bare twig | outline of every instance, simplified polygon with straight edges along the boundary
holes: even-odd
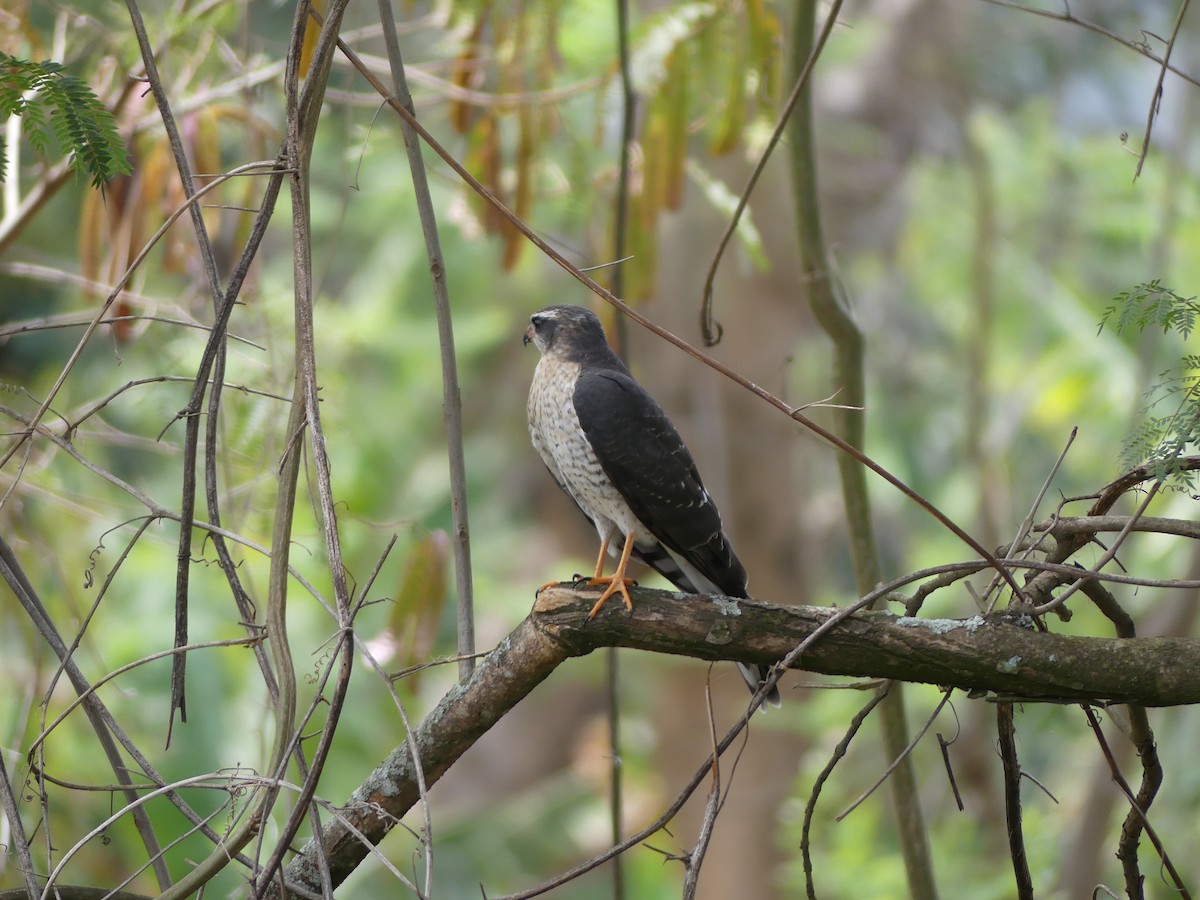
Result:
[[[29,900],[36,900],[39,893],[35,877],[35,869],[28,838],[21,820],[18,804],[3,756],[4,751],[0,750],[0,807],[3,811],[9,826],[7,843],[15,855],[18,869],[25,884],[25,894]]]
[[[706,710],[707,708],[712,763],[710,784],[704,812],[696,841],[687,855],[684,881],[682,895],[685,900],[694,900],[699,881],[699,876],[705,854],[711,841],[713,831],[721,805],[722,786],[721,782],[720,759],[711,692],[711,677],[705,682]],[[614,843],[619,843],[619,836]]]
[[[175,647],[187,645],[188,617],[188,591],[195,498],[196,459],[199,434],[199,403],[188,411],[182,465],[182,481],[181,522],[176,573],[175,622]],[[171,110],[170,102],[158,71],[155,54],[136,0],[125,0],[131,23],[141,54],[146,80],[155,99],[185,196],[190,197],[196,193],[188,155]],[[189,202],[188,207],[208,289],[219,312],[223,297],[217,265],[200,205]],[[173,656],[171,684],[171,712],[168,727],[168,745],[176,709],[182,721],[186,721],[185,682],[186,653]],[[201,391],[208,380],[208,369],[196,374]],[[218,327],[213,334],[224,333]]]
[[[839,822],[851,813],[860,805],[906,760],[936,719],[942,709],[948,702],[952,692],[947,690],[933,711],[927,718],[923,727],[908,743],[900,757],[894,759],[876,781],[844,810],[835,817],[835,821]]]
[[[30,755],[34,754],[60,724],[66,720],[74,709],[83,704],[103,685],[134,669],[177,653],[224,647],[245,647],[262,638],[245,637],[198,643],[185,648],[170,648],[152,653],[111,670],[91,684],[63,709],[51,723],[32,741],[26,753]],[[112,790],[111,786],[105,786],[103,790]]]
[[[1105,515],[1099,516],[1057,517],[1035,524],[1032,531],[1057,535],[1093,535],[1104,532],[1143,532],[1174,535],[1200,540],[1200,522],[1149,516],[1131,516]]]
[[[232,775],[216,773],[204,773],[159,786],[140,795],[127,807],[112,814],[103,820],[66,851],[62,859],[51,873],[41,894],[41,900],[54,900],[55,882],[59,874],[87,842],[102,834],[123,816],[131,808],[136,811],[158,797],[171,793],[177,793],[180,788],[207,784],[214,781],[225,783],[235,783],[249,787],[261,785],[263,779],[259,775],[248,776]],[[159,896],[164,897],[174,892],[169,889]]]
[[[834,769],[847,752],[850,744],[873,709],[881,702],[893,685],[890,679],[882,682],[878,685],[872,698],[855,714],[824,767],[815,779],[805,806],[801,836],[800,848],[805,876],[807,897],[811,900],[817,900],[813,871],[811,851],[811,827],[820,793]]]
[[[221,522],[218,490],[217,465],[219,410],[224,384],[227,343],[227,329],[235,303],[266,232],[282,186],[283,174],[278,166],[267,182],[259,210],[240,258],[230,277],[224,296],[215,309],[214,325],[200,363],[188,408],[198,411],[205,389],[210,389],[205,439],[205,496],[210,523],[219,527]],[[256,610],[237,573],[237,567],[221,534],[212,534],[213,545],[240,615],[245,627],[253,633]],[[268,692],[273,701],[278,699],[279,688],[262,643],[256,643],[253,649]],[[207,378],[211,367],[211,381]]]
[[[1006,557],[1012,557],[1018,548],[1020,548],[1033,525],[1033,520],[1077,435],[1078,428],[1073,426],[1058,457],[1043,481],[1042,485],[1029,508],[1005,554]],[[994,575],[982,596],[985,600],[998,589],[1000,582],[999,577]],[[982,606],[989,612],[995,607],[995,600]],[[1023,556],[1028,557],[1034,548],[1030,548]]]
[[[420,799],[422,789],[414,773],[414,746],[426,784],[432,784],[515,704],[545,678],[567,656],[567,650],[526,620],[477,665],[469,682],[450,691],[359,788],[342,811],[357,831],[353,834],[340,819],[331,823],[324,837],[335,885],[341,883],[367,854],[369,845],[377,844],[407,810]],[[316,871],[316,849],[310,842],[286,868],[288,881],[313,888],[319,883]],[[280,895],[273,885],[267,896]]]
[[[1128,895],[1132,898],[1141,896],[1143,880],[1140,871],[1137,850],[1146,815],[1162,783],[1164,775],[1146,710],[1143,706],[1131,705],[1127,708],[1130,722],[1129,735],[1142,765],[1142,780],[1135,800],[1123,823],[1116,856],[1122,861]],[[1134,620],[1102,583],[1090,582],[1083,585],[1082,591],[1112,623],[1118,638],[1133,639],[1136,635]]]
[[[39,408],[31,418],[26,433],[19,435],[0,458],[0,470],[16,454],[45,415],[97,329],[105,322],[105,315],[120,295],[125,285],[159,241],[176,221],[205,195],[218,187],[229,178],[249,171],[273,168],[275,161],[257,161],[240,166],[204,185],[172,212],[150,238],[125,271],[116,281],[111,292],[96,312]],[[0,506],[4,505],[7,495],[0,499]]]
[[[1138,507],[1114,540],[1097,561],[1089,567],[1090,572],[1098,572],[1114,558],[1125,540],[1132,531],[1136,522],[1142,515],[1162,484],[1161,480],[1156,480],[1147,491]],[[1064,590],[1050,600],[1035,607],[1033,611],[1034,615],[1042,615],[1047,612],[1061,607],[1085,582],[1087,576],[1081,575]]]
[[[450,473],[451,511],[457,594],[457,651],[460,657],[458,678],[464,682],[472,671],[475,645],[474,630],[473,590],[468,519],[468,506],[462,413],[449,292],[434,208],[418,137],[406,117],[401,117],[401,128],[406,145],[418,214],[426,247],[438,326],[443,382],[443,416],[447,439],[447,455]],[[396,100],[415,118],[415,110],[409,93],[390,0],[379,0],[378,5]]]
[[[772,154],[782,137],[798,102],[809,94],[812,72],[836,23],[843,0],[834,0],[827,15],[822,31],[813,45],[797,75],[792,89],[784,104],[771,136],[759,157],[718,244],[709,267],[704,286],[700,318],[700,324],[705,346],[711,347],[719,342],[722,330],[713,318],[714,282],[723,254],[737,227],[751,195]],[[795,15],[807,17],[809,12],[807,7],[798,6]]]
[[[356,638],[357,647],[368,663],[381,677],[399,713],[405,732],[405,739],[409,752],[409,757],[421,807],[423,823],[423,830],[419,839],[425,856],[426,874],[423,897],[432,897],[433,857],[432,838],[433,832],[432,819],[427,798],[428,788],[423,767],[418,748],[413,737],[413,728],[406,709],[395,688],[394,679],[387,674],[363,644]]]
[[[78,695],[89,694],[85,703],[85,712],[127,802],[133,805],[138,799],[126,762],[116,745],[121,742],[140,765],[144,760],[131,746],[99,698],[90,694],[88,681],[72,658],[69,650],[40,599],[7,542],[0,535],[0,576],[8,585],[39,632],[55,654]],[[150,858],[160,860],[155,869],[156,877],[160,879],[160,887],[166,887],[170,882],[160,846],[149,818],[139,806],[134,812],[134,823]],[[148,764],[142,768],[148,773],[153,771]]]
[[[1032,900],[1034,893],[1023,834],[1021,811],[1020,786],[1022,773],[1017,754],[1013,703],[997,703],[997,722],[999,741],[999,749],[1003,770],[1007,835],[1016,884],[1018,900]]]
[[[1163,59],[1152,52],[1146,42],[1129,40],[1095,23],[1075,16],[1068,5],[1064,4],[1066,10],[1061,13],[1028,6],[1009,0],[981,0],[991,5],[1014,10],[1054,21],[1077,26],[1114,41],[1148,59],[1163,66],[1167,70],[1193,86],[1200,87],[1200,80],[1170,64],[1168,60]]]
[[[92,402],[68,418],[67,435],[73,434],[88,419],[97,414],[109,404],[131,389],[149,384],[170,383],[181,383],[194,384],[194,378],[179,376],[159,375],[133,380],[112,391],[100,399]],[[247,394],[288,402],[289,398],[240,384],[233,384],[226,382],[223,387]]]
[[[1109,766],[1113,781],[1125,796],[1130,804],[1132,814],[1137,816],[1145,833],[1153,845],[1171,882],[1173,888],[1183,900],[1190,900],[1192,896],[1166,851],[1161,839],[1146,817],[1135,796],[1121,772],[1118,764],[1105,738],[1098,718],[1094,710],[1088,705],[1083,705],[1082,708],[1104,756]],[[1141,877],[1135,864],[1132,871],[1126,866],[1126,875],[1136,874],[1137,884],[1125,884],[1130,897],[1141,896]]]
[[[1190,0],[1181,0],[1173,28],[1165,48],[1157,80],[1151,99],[1142,143],[1135,171],[1134,179],[1140,176],[1145,161],[1149,151],[1152,131],[1155,120],[1161,107],[1165,77],[1169,67],[1169,61],[1177,38],[1189,5]]]

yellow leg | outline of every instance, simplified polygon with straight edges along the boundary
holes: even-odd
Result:
[[[595,574],[586,582],[591,585],[608,582],[601,580],[604,562],[607,552],[609,542],[607,538],[602,541],[596,565]],[[552,581],[540,585],[535,592],[536,597],[544,589],[563,583],[559,581]],[[575,582],[575,585],[579,583],[578,576]]]
[[[589,621],[595,617],[605,602],[615,593],[620,594],[628,610],[632,611],[633,605],[628,590],[628,585],[636,582],[625,577],[625,572],[630,559],[634,545],[634,535],[631,531],[626,536],[621,556],[616,570],[612,576],[601,576],[604,547],[597,568],[597,574],[589,583],[594,585],[607,584],[608,586],[594,606],[587,617]]]
[[[601,578],[608,548],[609,540],[606,536],[602,541],[599,552],[593,578],[593,583]]]

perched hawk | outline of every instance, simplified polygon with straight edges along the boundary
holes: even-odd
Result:
[[[588,617],[594,616],[611,596],[618,593],[631,610],[626,569],[632,555],[655,569],[682,591],[747,598],[747,574],[723,532],[719,512],[702,482],[690,453],[662,409],[632,377],[609,345],[598,317],[578,306],[555,305],[533,315],[524,336],[525,344],[533,342],[542,353],[531,384],[527,410],[531,441],[558,484],[596,527],[601,544],[594,577],[588,583],[607,586]],[[767,673],[765,667],[738,663],[747,684],[755,691]],[[606,551],[620,560],[612,577],[602,575]],[[778,704],[777,689],[768,699]]]

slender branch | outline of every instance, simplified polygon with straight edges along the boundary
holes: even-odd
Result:
[[[223,389],[228,339],[227,329],[235,303],[267,231],[283,182],[280,164],[269,178],[256,217],[240,258],[231,275],[223,297],[215,310],[215,321],[197,373],[189,408],[198,410],[205,388],[210,388],[205,440],[205,495],[209,521],[218,528],[221,523],[217,471],[219,411]],[[255,607],[242,583],[224,537],[218,533],[212,533],[212,542],[242,621],[249,632],[254,634],[256,615]],[[279,688],[265,649],[256,641],[253,651],[269,695],[274,702],[279,696]],[[207,378],[211,366],[212,377]]]
[[[1137,793],[1122,825],[1117,854],[1125,874],[1127,890],[1141,881],[1137,850],[1141,835],[1145,831],[1146,821],[1145,817],[1162,784],[1164,774],[1146,709],[1136,705],[1127,706],[1130,722],[1130,736],[1142,766],[1142,779]]]
[[[1056,535],[1093,535],[1106,532],[1144,532],[1175,535],[1200,540],[1200,524],[1196,521],[1147,516],[1131,516],[1106,515],[1098,516],[1058,517],[1035,524],[1031,530]]]
[[[1162,483],[1161,479],[1155,481],[1146,492],[1134,514],[1126,522],[1124,527],[1097,561],[1088,567],[1089,572],[1099,571],[1115,558],[1126,537],[1131,533],[1136,523],[1157,493]],[[1062,607],[1067,600],[1086,583],[1086,576],[1082,575],[1070,583],[1067,588],[1052,599],[1034,607],[1034,615],[1042,615],[1046,612]]]
[[[943,694],[942,698],[934,709],[926,718],[925,723],[915,736],[905,746],[900,756],[896,757],[878,777],[874,783],[857,797],[849,806],[835,817],[835,821],[839,822],[860,806],[866,799],[906,761],[951,698],[952,692],[946,689]]]
[[[117,780],[122,786],[122,792],[128,804],[135,805],[138,799],[127,764],[116,745],[121,742],[141,764],[140,754],[135,753],[99,697],[89,693],[90,684],[74,660],[69,649],[7,542],[0,535],[0,576],[8,585],[37,629],[54,653],[77,694],[86,698],[84,705],[85,714]],[[134,823],[150,859],[160,861],[154,868],[162,888],[170,884],[169,874],[162,859],[161,849],[150,819],[140,807],[134,809]],[[142,768],[148,773],[154,771],[147,765]]]
[[[618,69],[621,92],[621,116],[618,178],[614,198],[612,259],[618,261],[610,269],[610,287],[615,296],[624,296],[624,266],[620,261],[625,259],[628,237],[629,208],[632,162],[631,157],[635,133],[637,102],[631,70],[629,0],[615,0],[616,14]],[[620,670],[618,649],[612,648],[606,652],[609,735],[609,808],[611,844],[621,843],[623,830],[623,772],[620,709]],[[611,869],[613,900],[624,900],[626,895],[624,857],[619,854],[613,858]],[[617,332],[619,349],[629,350],[624,327],[626,320],[619,317]]]
[[[20,817],[18,804],[3,756],[3,750],[0,750],[0,807],[3,811],[8,822],[8,845],[13,848],[17,866],[25,885],[23,896],[30,900],[36,900],[39,893],[35,877],[35,868],[27,835]]]
[[[1171,34],[1166,44],[1155,87],[1151,97],[1143,139],[1135,170],[1134,181],[1140,176],[1149,151],[1153,127],[1161,106],[1165,79],[1169,66],[1169,61],[1189,5],[1190,0],[1181,0]]]
[[[133,812],[161,796],[178,792],[182,788],[204,785],[217,779],[242,786],[251,787],[261,784],[262,780],[259,776],[234,776],[205,773],[188,777],[172,783],[160,785],[140,795],[131,805]],[[47,883],[41,894],[41,900],[53,900],[56,879],[79,850],[89,841],[102,834],[123,816],[128,810],[122,809],[111,814],[94,827],[68,850],[47,879]],[[160,894],[158,900],[165,897],[192,896],[188,894],[179,895],[178,884]]]
[[[195,500],[196,461],[199,436],[199,403],[189,409],[185,425],[186,436],[182,456],[182,493],[176,577],[175,616],[175,647],[182,647],[188,643],[188,592]],[[145,76],[158,108],[184,194],[190,197],[196,193],[190,162],[176,123],[141,13],[136,0],[125,0],[145,71]],[[219,314],[223,296],[214,253],[200,206],[192,202],[188,207],[207,284],[214,306]],[[186,723],[185,679],[186,653],[173,656],[171,683],[171,720],[168,726],[168,745],[176,709]],[[209,368],[197,372],[197,388],[202,392],[208,381]],[[223,335],[223,328],[214,328],[213,336]]]
[[[22,334],[40,331],[81,327],[86,327],[91,320],[91,315],[81,319],[77,314],[70,313],[51,317],[46,317],[14,323],[0,328],[0,338],[5,338],[15,334]],[[135,314],[109,317],[103,320],[104,325],[132,322],[153,322],[205,331],[212,331],[210,327],[197,322],[160,316]],[[264,346],[235,335],[229,335],[230,339],[243,343],[258,350],[266,350]],[[21,273],[16,270],[34,268],[16,264],[0,266],[0,270]],[[109,286],[96,284],[91,283],[104,291],[106,295],[110,290]],[[188,382],[195,380],[189,377]]]
[[[712,310],[716,274],[726,248],[736,230],[751,195],[774,150],[780,141],[799,102],[808,103],[812,72],[836,23],[843,0],[834,0],[827,15],[823,28],[815,43],[810,40],[804,56],[804,62],[796,74],[792,90],[785,102],[771,137],[759,157],[718,244],[709,268],[704,285],[700,319],[702,335],[706,346],[711,347],[720,341],[721,327],[715,323]],[[797,19],[804,19],[811,33],[809,10],[802,5],[797,6],[796,13]],[[817,6],[811,5],[813,15]],[[793,58],[793,66],[799,61]]]
[[[809,900],[817,900],[811,852],[811,828],[817,802],[824,785],[841,759],[845,756],[850,744],[871,712],[884,698],[894,683],[890,680],[884,680],[876,687],[874,695],[855,715],[831,754],[829,759],[814,781],[805,808],[801,836],[800,847],[806,886],[806,894]]]
[[[711,840],[717,816],[721,808],[722,787],[719,749],[712,704],[711,677],[705,681],[705,696],[711,746],[711,771],[709,791],[698,835],[686,858],[685,873],[682,895],[683,900],[694,900],[698,886],[700,871]],[[621,842],[619,833],[614,840],[614,844]],[[614,858],[614,864],[620,860],[621,856]]]
[[[1116,856],[1122,863],[1129,898],[1139,898],[1142,894],[1143,879],[1141,875],[1137,850],[1141,835],[1144,830],[1145,818],[1162,783],[1164,775],[1146,708],[1131,704],[1127,708],[1130,724],[1129,735],[1142,766],[1142,779],[1137,794],[1123,823]],[[1131,639],[1137,635],[1133,618],[1119,603],[1114,595],[1102,584],[1091,582],[1083,585],[1082,591],[1112,623],[1118,638]]]
[[[438,326],[443,382],[443,416],[446,433],[451,495],[451,512],[456,582],[457,651],[460,656],[459,680],[468,678],[473,668],[475,647],[473,589],[468,518],[468,504],[462,411],[449,292],[435,214],[418,136],[406,119],[401,119],[401,129],[405,140],[418,214],[426,247]],[[401,58],[391,0],[379,0],[378,4],[396,100],[415,118],[415,111],[406,81],[404,64]]]
[[[209,192],[217,188],[228,178],[254,170],[274,167],[274,161],[257,161],[240,166],[204,185],[172,212],[150,238],[115,283],[112,290],[95,313],[51,388],[37,410],[31,418],[26,430],[6,450],[0,458],[1,470],[24,444],[50,407],[96,331],[105,320],[105,315],[117,299],[132,276],[159,241],[176,221]],[[0,506],[4,506],[4,499],[0,499]]]
[[[300,51],[311,8],[307,0],[298,4],[289,51],[286,81],[286,154],[291,170],[292,229],[296,371],[293,420],[298,430],[301,420],[307,428],[315,478],[320,522],[322,526],[339,630],[335,653],[340,659],[338,675],[328,701],[328,711],[311,763],[288,819],[281,828],[275,844],[256,881],[253,894],[256,898],[274,884],[274,877],[306,817],[333,740],[348,691],[354,655],[352,638],[353,617],[332,486],[331,466],[320,411],[313,312],[312,250],[310,222],[310,163],[324,92],[327,83],[341,20],[349,0],[334,0],[329,6],[300,89]],[[280,773],[292,748],[289,742],[285,755],[277,760]],[[294,445],[289,457],[296,459],[299,449]],[[272,634],[284,638],[282,629]],[[284,604],[275,606],[281,615]]]
[[[1093,22],[1078,18],[1067,5],[1063,13],[1028,6],[1009,0],[982,0],[984,3],[1029,14],[1034,16],[1077,26],[1107,38],[1162,66],[1167,70],[1193,86],[1200,87],[1200,80],[1170,64],[1168,60],[1160,57],[1153,53],[1146,42],[1129,40]]]
[[[153,900],[145,895],[133,893],[121,890],[72,885],[56,885],[53,900]],[[0,900],[22,900],[29,896],[24,890],[0,890]],[[33,898],[39,897],[41,893],[34,893]]]
[[[1018,549],[1023,549],[1022,558],[1028,558],[1038,546],[1036,542],[1029,546],[1025,546],[1029,531],[1034,528],[1033,520],[1076,437],[1078,429],[1074,427],[1069,434],[1064,446],[1043,481],[1042,485],[1030,506],[1029,510],[1019,526],[1016,534],[1008,546],[1003,552],[1005,557],[1012,557]],[[991,578],[987,587],[982,593],[981,608],[989,612],[994,609],[999,598],[1000,578],[998,574]],[[915,609],[910,608],[906,611],[911,615],[915,614]]]
[[[0,405],[0,414],[10,417],[32,431],[48,439],[86,469],[121,490],[146,507],[152,517],[178,522],[178,514],[166,508],[122,479],[83,456],[74,444],[42,425],[34,426],[30,420],[8,407]],[[275,560],[280,554],[235,532],[203,521],[195,521],[194,526],[213,534],[218,534],[269,559]],[[287,564],[285,554],[283,570],[287,576],[294,580],[332,615],[336,615],[332,607],[311,582],[297,569]],[[976,572],[982,564],[972,564],[971,569]],[[1117,576],[1104,575],[1106,580],[1115,580]],[[298,426],[289,430],[288,434],[296,434]],[[1156,586],[1162,586],[1162,582],[1156,582]]]
[[[861,454],[865,453],[866,397],[863,334],[850,313],[848,299],[835,281],[825,237],[819,198],[810,72],[836,17],[839,4],[834,3],[819,39],[813,41],[818,4],[800,0],[793,7],[791,66],[796,73],[795,110],[790,119],[792,189],[796,208],[800,274],[813,315],[828,336],[833,347],[832,382],[846,408],[833,410],[838,435]],[[879,703],[879,721],[885,758],[892,760],[890,785],[898,837],[911,895],[936,900],[938,891],[915,767],[908,749],[910,742],[903,688],[898,685]],[[866,470],[852,455],[840,454],[837,459],[852,564],[859,593],[868,593],[881,579],[881,567],[875,537]]]
[[[1000,755],[1003,767],[1006,822],[1008,840],[1016,884],[1018,900],[1033,900],[1034,890],[1024,841],[1021,811],[1020,786],[1022,773],[1017,753],[1013,703],[1004,702],[997,705],[997,723]]]
[[[26,755],[33,755],[47,740],[53,731],[69,717],[72,711],[82,704],[103,685],[135,669],[176,653],[223,647],[246,646],[261,639],[246,637],[198,643],[185,648],[170,648],[149,654],[111,670],[97,680],[59,712],[54,721],[44,727],[26,750]],[[113,790],[112,786],[107,785],[100,788],[104,790]]]
[[[1094,710],[1088,705],[1083,705],[1083,710],[1107,763],[1113,780],[1130,804],[1132,814],[1137,815],[1146,834],[1155,848],[1174,889],[1183,900],[1191,900],[1191,895],[1178,871],[1167,853],[1159,835],[1146,818],[1145,813],[1137,803],[1137,799],[1121,772],[1119,766],[1105,738],[1098,718]],[[1126,885],[1130,897],[1137,897],[1141,895],[1141,877],[1136,865],[1131,868],[1126,865],[1126,874],[1135,876],[1138,883]]]
[[[339,885],[368,854],[370,846],[378,843],[421,796],[410,746],[418,747],[420,768],[428,785],[436,782],[457,759],[568,656],[566,650],[527,619],[476,666],[469,681],[454,686],[403,743],[399,744],[353,795],[342,810],[345,821],[335,819],[326,830],[324,838],[334,885]],[[316,848],[311,841],[284,870],[288,881],[312,888],[319,885]],[[275,898],[281,895],[273,883],[265,896]]]

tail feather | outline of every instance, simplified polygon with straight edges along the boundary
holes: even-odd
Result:
[[[763,682],[768,678],[769,667],[756,664],[737,663],[739,671],[752,693],[756,693]],[[765,703],[775,707],[781,706],[781,699],[778,685],[773,685],[764,699]]]
[[[734,573],[739,589],[732,591],[726,591],[708,581],[703,575],[685,562],[681,562],[660,543],[648,546],[635,546],[635,555],[682,591],[695,594],[706,593],[721,593],[730,596],[746,598],[744,570],[737,569]],[[752,693],[756,693],[768,675],[768,667],[756,664],[738,663],[739,671]],[[779,690],[775,684],[765,698],[765,702],[776,707],[782,705]]]

